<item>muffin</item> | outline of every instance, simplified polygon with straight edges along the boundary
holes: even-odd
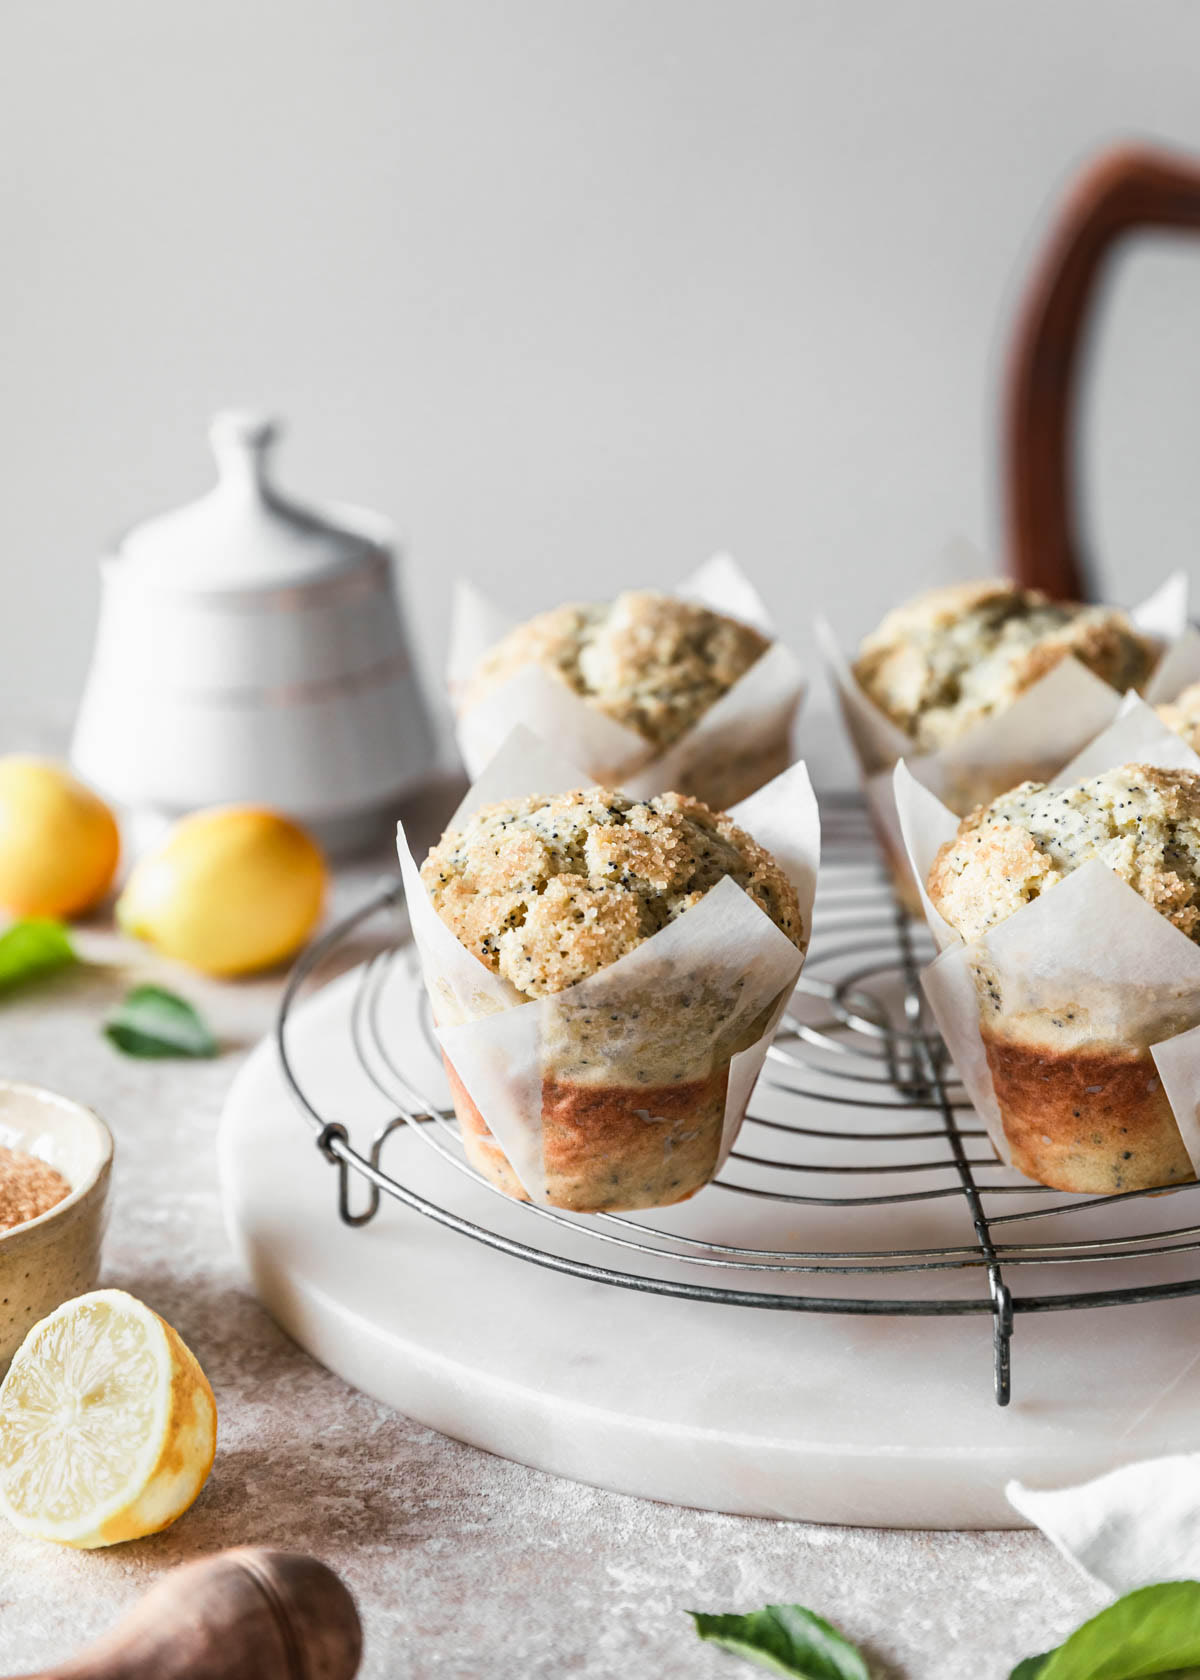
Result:
[[[562,605],[515,627],[482,657],[458,698],[460,714],[482,704],[522,668],[536,664],[583,701],[645,742],[648,756],[657,757],[678,746],[703,717],[761,658],[772,644],[754,627],[686,599],[647,591],[624,592],[610,603]],[[682,789],[720,809],[737,802],[777,774],[790,763],[790,721],[792,706],[768,735],[745,752],[745,740],[715,743],[687,764]]]
[[[1025,691],[1067,657],[1073,657],[1118,692],[1144,686],[1159,655],[1155,644],[1137,631],[1125,614],[1114,608],[1052,602],[1040,593],[998,579],[937,588],[892,611],[862,644],[853,670],[857,681],[877,707],[913,740],[919,753],[937,752],[955,743],[974,725],[1007,709]]]
[[[1200,683],[1195,683],[1183,690],[1173,702],[1159,705],[1155,709],[1158,716],[1166,726],[1179,736],[1195,751],[1200,751]]]
[[[1055,888],[1083,864],[1096,859],[1126,883],[1186,938],[1200,945],[1200,773],[1129,764],[1065,788],[1026,782],[971,814],[938,853],[927,880],[931,902],[968,945],[980,1010],[980,1026],[995,1095],[1016,1167],[1057,1189],[1104,1193],[1163,1186],[1194,1178],[1192,1166],[1150,1052],[1152,1046],[1197,1024],[1200,999],[1167,986],[1156,987],[1135,971],[1120,984],[1081,972],[1076,996],[1058,995],[1049,1007],[1030,1007],[1036,989],[1006,979],[988,947],[988,934],[1014,913]],[[1069,953],[1063,953],[1062,970],[1069,973]]]
[[[795,889],[775,859],[729,819],[690,797],[669,793],[642,802],[599,787],[553,796],[510,800],[484,807],[441,838],[419,872],[431,906],[464,948],[509,986],[514,1005],[538,1000],[538,1063],[546,1201],[579,1212],[661,1206],[686,1199],[708,1182],[717,1168],[725,1123],[731,1057],[759,1042],[795,979],[807,937]],[[632,969],[619,961],[679,921],[718,884],[728,881],[742,890],[790,945],[787,986],[764,993],[746,953],[728,949],[718,960],[680,960],[677,944]],[[468,1157],[479,1171],[514,1197],[528,1199],[517,1175],[447,1054],[447,1071]],[[451,1001],[434,996],[440,1026],[453,1025]]]

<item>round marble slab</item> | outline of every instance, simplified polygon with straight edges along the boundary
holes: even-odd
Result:
[[[267,1311],[312,1355],[353,1384],[440,1431],[532,1466],[625,1493],[733,1513],[875,1526],[983,1527],[1019,1525],[1002,1492],[1008,1477],[1061,1486],[1138,1458],[1200,1447],[1200,1301],[1019,1316],[1014,1343],[1014,1401],[1006,1411],[992,1401],[990,1317],[872,1317],[754,1309],[652,1296],[556,1273],[491,1249],[387,1198],[373,1223],[352,1229],[337,1218],[337,1170],[324,1160],[286,1088],[272,1041],[257,1048],[231,1088],[220,1129],[219,1156],[228,1232]],[[793,1249],[970,1243],[961,1198],[837,1210],[780,1205],[711,1187],[688,1204],[646,1222],[720,1242]],[[588,1234],[567,1233],[488,1190],[442,1159],[422,1135],[403,1127],[385,1145],[384,1168],[430,1200],[521,1241],[627,1271],[741,1283],[741,1276],[637,1256]],[[358,976],[344,975],[299,1007],[288,1039],[303,1086],[325,1118],[343,1121],[359,1149],[392,1111],[355,1059],[349,1021]],[[406,963],[391,968],[378,1010],[391,1059],[424,1090],[443,1092],[440,1073],[418,1020],[417,993]],[[986,1278],[977,1270],[879,1278],[778,1275],[771,1285],[788,1294],[983,1297]],[[1088,1267],[1009,1268],[1016,1286],[1044,1294],[1129,1281],[1129,1272],[1103,1260]],[[930,1145],[888,1140],[896,1120],[842,1106],[836,1124],[867,1129],[894,1161]],[[896,1183],[830,1172],[820,1194],[865,1196]],[[1189,1223],[1181,1195],[1179,1219],[1164,1219],[1162,1201],[1123,1210],[1122,1228]],[[1187,1275],[1191,1254],[1139,1271],[1145,1281]],[[781,1134],[746,1125],[739,1148],[753,1154],[756,1138],[779,1153]],[[1102,1236],[1093,1212],[1054,1235]],[[946,1177],[914,1172],[904,1183],[914,1191]],[[828,1127],[830,1108],[813,1102],[807,1122]],[[752,1187],[754,1169],[737,1166],[729,1175]],[[756,1112],[767,1114],[779,1099],[756,1097]],[[1036,1205],[1013,1196],[1001,1211]]]

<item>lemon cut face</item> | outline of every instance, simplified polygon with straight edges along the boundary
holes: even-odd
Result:
[[[121,1291],[103,1289],[67,1302],[33,1328],[18,1351],[0,1390],[0,1507],[13,1524],[27,1534],[87,1549],[143,1536],[169,1525],[192,1503],[207,1477],[215,1452],[216,1412],[210,1387],[193,1355],[170,1326],[135,1298]]]

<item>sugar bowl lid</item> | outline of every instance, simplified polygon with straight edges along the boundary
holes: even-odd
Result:
[[[390,550],[390,529],[380,517],[342,506],[311,507],[283,495],[271,481],[271,455],[282,428],[275,418],[247,411],[223,411],[213,419],[209,435],[218,470],[216,486],[198,500],[133,527],[118,544],[115,565],[126,579],[186,593],[271,590],[316,584],[365,566],[378,566]]]

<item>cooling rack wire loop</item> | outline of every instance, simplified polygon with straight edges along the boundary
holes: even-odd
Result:
[[[306,949],[288,977],[278,1012],[275,1037],[285,1080],[323,1155],[338,1168],[338,1215],[350,1226],[367,1225],[385,1196],[467,1239],[552,1271],[652,1295],[758,1310],[930,1318],[975,1314],[992,1319],[994,1398],[1009,1403],[1013,1324],[1023,1314],[1143,1303],[1200,1294],[1195,1183],[1157,1194],[1139,1191],[1085,1197],[1045,1190],[998,1163],[924,1008],[918,973],[934,954],[924,931],[897,906],[879,862],[864,808],[848,795],[823,799],[825,856],[805,971],[765,1066],[740,1138],[719,1176],[688,1215],[575,1214],[510,1199],[466,1162],[452,1111],[415,1084],[397,1049],[385,994],[396,967],[415,960],[396,914],[404,905],[400,878],[384,880],[366,902]],[[363,1149],[353,1143],[354,1116],[322,1113],[306,1093],[288,1032],[301,990],[370,922],[390,915],[394,942],[357,971],[347,1027],[355,1061],[391,1112]],[[720,1224],[729,1241],[704,1235],[703,1205],[719,1198],[738,1216]],[[437,1156],[437,1174],[412,1172],[413,1149]],[[429,1048],[437,1048],[424,1001],[420,1028]],[[386,1148],[399,1133],[413,1141],[403,1150]],[[1050,1277],[1069,1286],[1040,1294]]]

